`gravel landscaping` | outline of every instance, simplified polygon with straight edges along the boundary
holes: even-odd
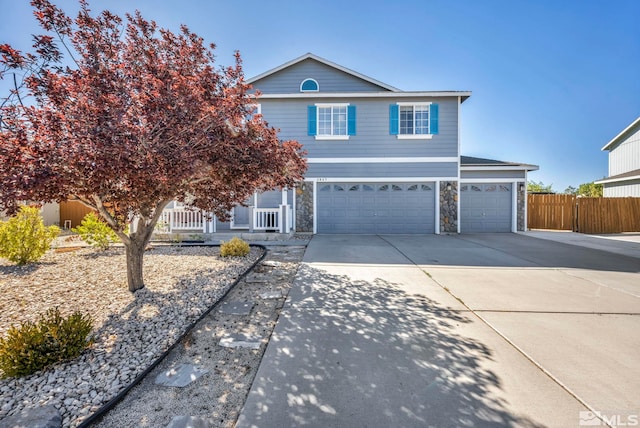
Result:
[[[49,308],[58,306],[64,316],[78,310],[93,316],[95,344],[76,360],[60,364],[27,377],[0,380],[0,420],[28,408],[53,404],[62,414],[64,426],[75,426],[119,393],[177,340],[186,328],[222,297],[235,280],[249,268],[263,253],[263,249],[253,248],[245,258],[220,258],[218,247],[178,247],[158,246],[145,253],[145,288],[133,294],[127,290],[124,250],[116,247],[102,253],[86,248],[74,250],[64,249],[49,252],[38,264],[20,267],[0,258],[0,335],[5,335],[10,326],[26,320],[34,321]]]

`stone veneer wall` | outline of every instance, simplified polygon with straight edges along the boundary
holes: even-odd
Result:
[[[458,211],[457,213],[458,190],[458,182],[450,182],[451,186],[451,190],[447,190],[447,182],[442,181],[440,184],[439,194],[440,200],[440,213],[439,217],[440,221],[440,233],[457,233]]]
[[[296,232],[313,232],[313,182],[304,182],[299,184],[295,191],[296,199]]]
[[[516,189],[517,193],[517,231],[525,231],[525,224],[526,220],[525,215],[525,200],[526,196],[525,191],[525,187],[524,183],[519,182]],[[519,188],[522,187],[522,190]]]

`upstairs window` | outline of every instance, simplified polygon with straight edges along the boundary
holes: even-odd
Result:
[[[313,136],[317,139],[349,139],[349,136],[356,135],[356,107],[348,104],[328,104],[320,103],[308,107],[308,135]]]
[[[430,103],[397,103],[390,105],[390,134],[395,135],[400,139],[404,138],[427,139],[431,138],[433,134],[438,134],[438,105]]]
[[[301,83],[300,87],[300,91],[303,92],[318,92],[319,90],[319,86],[317,81],[313,79],[309,78],[307,78]]]

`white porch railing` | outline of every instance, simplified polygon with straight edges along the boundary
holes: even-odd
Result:
[[[170,233],[175,230],[190,231],[198,230],[196,231],[206,232],[206,224],[208,220],[207,216],[200,210],[189,210],[182,208],[172,208],[163,210],[162,214],[158,222],[158,227],[161,231]]]
[[[254,219],[253,228],[255,230],[273,230],[280,231],[280,208],[253,208]]]

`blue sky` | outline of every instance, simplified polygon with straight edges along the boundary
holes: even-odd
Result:
[[[248,78],[309,52],[404,90],[469,90],[474,94],[462,105],[462,154],[537,164],[541,170],[529,175],[530,180],[541,181],[560,191],[607,175],[607,154],[599,149],[640,115],[640,1],[634,0],[481,0],[412,0],[394,1],[326,0],[322,2],[270,0],[184,0],[180,2],[155,0],[93,0],[90,5],[95,12],[107,8],[119,14],[139,9],[145,18],[156,20],[159,25],[176,31],[182,22],[210,42],[216,43],[219,64],[230,65],[235,49],[241,52]],[[0,41],[25,49],[30,45],[30,34],[39,32],[27,0],[0,0],[2,11]],[[59,0],[54,3],[75,14],[77,1]]]

